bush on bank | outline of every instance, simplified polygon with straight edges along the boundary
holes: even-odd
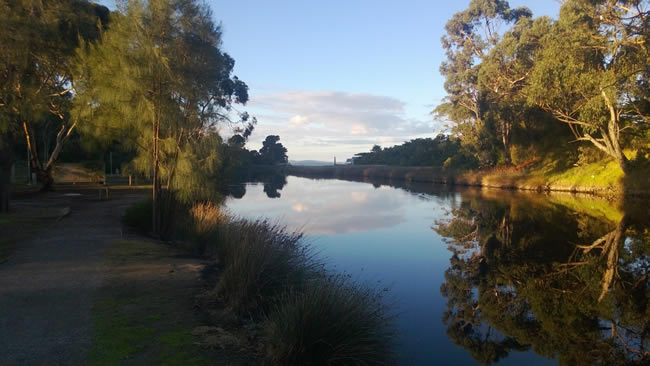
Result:
[[[338,276],[322,277],[310,283],[306,288],[299,290],[289,290],[283,294],[263,324],[263,337],[267,360],[274,364],[287,365],[388,365],[394,363],[393,354],[389,351],[394,335],[378,290],[353,284],[344,276]]]

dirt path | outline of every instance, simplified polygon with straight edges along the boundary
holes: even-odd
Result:
[[[92,321],[91,310],[95,294],[105,276],[106,264],[102,257],[108,245],[122,237],[120,220],[123,210],[145,193],[125,192],[107,201],[97,201],[97,191],[88,191],[79,196],[71,196],[59,191],[33,200],[13,202],[18,209],[35,204],[51,207],[71,207],[70,215],[44,229],[36,238],[20,244],[6,262],[0,264],[0,365],[27,364],[34,365],[84,364],[92,341],[91,326]],[[12,230],[22,230],[19,226]]]

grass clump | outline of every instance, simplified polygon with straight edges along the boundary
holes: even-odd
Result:
[[[320,279],[312,282],[305,288],[300,291],[290,291],[284,294],[263,324],[263,338],[266,350],[265,357],[270,364],[287,365],[387,365],[395,362],[391,348],[393,334],[386,308],[381,301],[380,291],[350,283],[346,277],[338,275]]]
[[[224,227],[224,224],[228,219],[227,215],[216,205],[211,202],[200,202],[192,205],[185,220],[186,223],[185,236],[189,238],[191,246],[190,250],[195,253],[201,254],[205,254],[207,243],[210,242],[216,231],[219,227]]]
[[[310,279],[314,278],[322,266],[313,256],[310,247],[301,242],[303,235],[298,232],[289,232],[285,227],[262,220],[251,221],[243,219],[236,219],[223,223],[216,229],[217,247],[213,249],[218,253],[223,265],[222,272],[216,286],[218,296],[232,309],[241,314],[245,313],[253,315],[268,308],[275,298],[289,288],[299,288]]]

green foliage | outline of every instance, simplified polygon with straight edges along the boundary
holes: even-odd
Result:
[[[429,138],[423,139],[415,139],[393,147],[382,149],[376,144],[370,152],[358,154],[354,163],[361,165],[375,164],[407,166],[432,166],[441,167],[451,157],[462,154],[460,147],[460,140],[441,134],[434,139]]]
[[[63,147],[74,132],[79,120],[71,111],[72,103],[76,96],[74,92],[73,59],[77,47],[97,39],[109,21],[108,8],[85,0],[40,1],[18,0],[1,0],[0,6],[0,91],[0,147],[8,145],[16,151],[19,139],[23,139],[31,154],[31,167],[46,190],[52,184],[52,169]],[[4,150],[0,155],[1,166],[10,166],[14,155]]]
[[[161,0],[130,0],[114,15],[110,29],[102,34],[101,43],[86,46],[78,52],[76,73],[78,84],[75,112],[94,123],[85,126],[84,132],[95,137],[95,141],[108,145],[118,140],[124,148],[135,151],[132,167],[140,173],[153,178],[154,206],[152,217],[153,232],[162,233],[168,231],[163,225],[173,225],[174,209],[178,202],[187,203],[202,199],[216,199],[216,185],[211,181],[219,171],[222,158],[219,154],[222,141],[217,132],[217,126],[227,120],[233,104],[244,104],[248,99],[248,86],[232,74],[235,61],[221,49],[221,28],[213,23],[210,9],[199,1]],[[242,120],[248,120],[248,115],[242,115]]]
[[[291,290],[281,296],[263,325],[263,339],[266,349],[266,358],[271,364],[284,365],[389,365],[395,362],[392,349],[394,337],[386,308],[381,301],[381,294],[378,290],[353,284],[345,276],[333,276],[312,282],[300,291]]]
[[[287,154],[287,150],[280,142],[279,144],[280,137],[276,135],[268,135],[263,142],[263,147],[259,150],[260,158],[260,162],[264,164],[274,165],[277,164],[286,164],[288,160]]]
[[[564,1],[557,21],[544,17],[534,19],[527,9],[511,9],[507,2],[494,0],[473,0],[467,9],[456,14],[448,21],[442,43],[448,58],[441,66],[447,97],[434,111],[436,118],[453,123],[451,132],[461,140],[463,149],[478,158],[481,166],[511,163],[525,155],[543,156],[550,146],[539,139],[555,138],[554,145],[565,144],[570,141],[586,141],[615,160],[626,174],[632,169],[623,150],[628,147],[636,149],[647,144],[648,114],[650,110],[647,65],[650,61],[650,53],[646,47],[648,16],[647,5],[643,0],[625,1],[598,1],[578,0]],[[555,128],[548,126],[551,119],[562,122],[570,128],[556,136]],[[574,162],[574,148],[566,147],[567,167]],[[587,162],[583,153],[581,163]]]
[[[446,51],[447,60],[440,66],[440,72],[445,78],[445,89],[448,93],[444,103],[433,110],[436,117],[453,123],[452,132],[460,138],[465,146],[477,155],[482,165],[493,165],[496,161],[489,156],[497,153],[492,149],[502,144],[504,163],[510,163],[510,140],[511,128],[519,120],[522,110],[513,99],[512,90],[518,87],[516,80],[519,67],[510,67],[518,63],[517,57],[509,57],[495,50],[501,39],[502,30],[499,25],[505,23],[525,23],[533,14],[526,8],[511,9],[507,1],[495,0],[472,0],[466,10],[454,14],[445,26],[446,32],[441,41]]]

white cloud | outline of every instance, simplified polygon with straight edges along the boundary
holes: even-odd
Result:
[[[258,124],[249,141],[250,148],[257,149],[265,136],[271,134],[280,135],[282,144],[288,149],[289,159],[294,160],[313,159],[330,161],[334,155],[342,160],[357,153],[367,151],[375,144],[379,144],[383,147],[391,146],[418,137],[433,137],[434,123],[433,119],[419,119],[407,114],[407,103],[394,97],[359,93],[351,93],[336,91],[289,91],[291,92],[252,95],[246,109],[258,119]]]
[[[289,119],[290,122],[295,125],[303,125],[308,123],[309,121],[309,119],[307,117],[299,115],[295,115]]]
[[[365,124],[355,124],[350,127],[349,132],[352,135],[364,135],[368,134],[369,131]]]

